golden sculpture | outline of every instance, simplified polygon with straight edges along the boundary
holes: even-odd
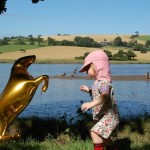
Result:
[[[48,86],[49,78],[47,75],[43,75],[39,77],[35,78],[34,78],[29,74],[27,70],[30,65],[35,61],[36,57],[35,55],[30,55],[32,56],[26,56],[18,59],[14,64],[11,70],[11,72],[9,80],[4,90],[0,96],[0,140],[12,139],[20,136],[21,135],[17,135],[11,136],[13,135],[5,135],[6,131],[7,128],[14,119],[27,107],[35,93],[37,89],[39,84],[43,81],[44,81],[44,85],[42,87],[42,92],[44,92],[47,90]]]

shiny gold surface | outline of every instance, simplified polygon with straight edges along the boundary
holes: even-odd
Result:
[[[14,137],[20,137],[20,135],[5,135],[6,131],[7,128],[14,119],[26,108],[32,99],[37,89],[39,84],[44,81],[44,85],[42,87],[42,92],[44,92],[47,90],[49,81],[49,77],[47,75],[43,75],[36,78],[34,78],[29,74],[27,70],[30,65],[35,61],[36,57],[35,55],[30,55],[32,56],[26,56],[18,59],[14,64],[11,70],[11,72],[9,80],[4,90],[0,96],[0,140],[11,139]]]

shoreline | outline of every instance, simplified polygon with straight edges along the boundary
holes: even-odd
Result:
[[[54,60],[50,59],[51,60],[45,59],[46,60],[42,59],[39,59],[35,61],[34,64],[82,64],[83,62],[83,60],[67,59],[66,60],[62,59],[52,59]],[[130,61],[111,61],[110,59],[110,64],[150,64],[150,61],[141,60],[137,60],[133,61],[134,60]],[[17,60],[14,59],[0,59],[0,63],[13,63]]]
[[[135,76],[137,75],[127,76],[129,75],[125,76],[123,75],[121,76],[112,76],[112,81],[150,81],[150,79],[147,79],[146,75],[139,75]],[[49,76],[50,79],[79,79],[90,80],[94,80],[92,79],[87,76],[80,76],[72,75],[68,76],[60,75],[56,75],[54,76]]]

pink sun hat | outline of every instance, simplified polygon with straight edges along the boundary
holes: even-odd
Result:
[[[96,50],[91,52],[90,52],[84,60],[84,64],[83,65],[79,71],[80,72],[84,72],[88,70],[90,66],[90,65],[92,62],[96,70],[96,78],[99,80],[107,80],[111,82],[111,72],[110,68],[109,59],[106,53],[102,50]]]

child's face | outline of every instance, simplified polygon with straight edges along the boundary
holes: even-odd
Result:
[[[95,65],[91,64],[87,72],[88,76],[94,78],[96,77],[95,72],[94,66]]]

